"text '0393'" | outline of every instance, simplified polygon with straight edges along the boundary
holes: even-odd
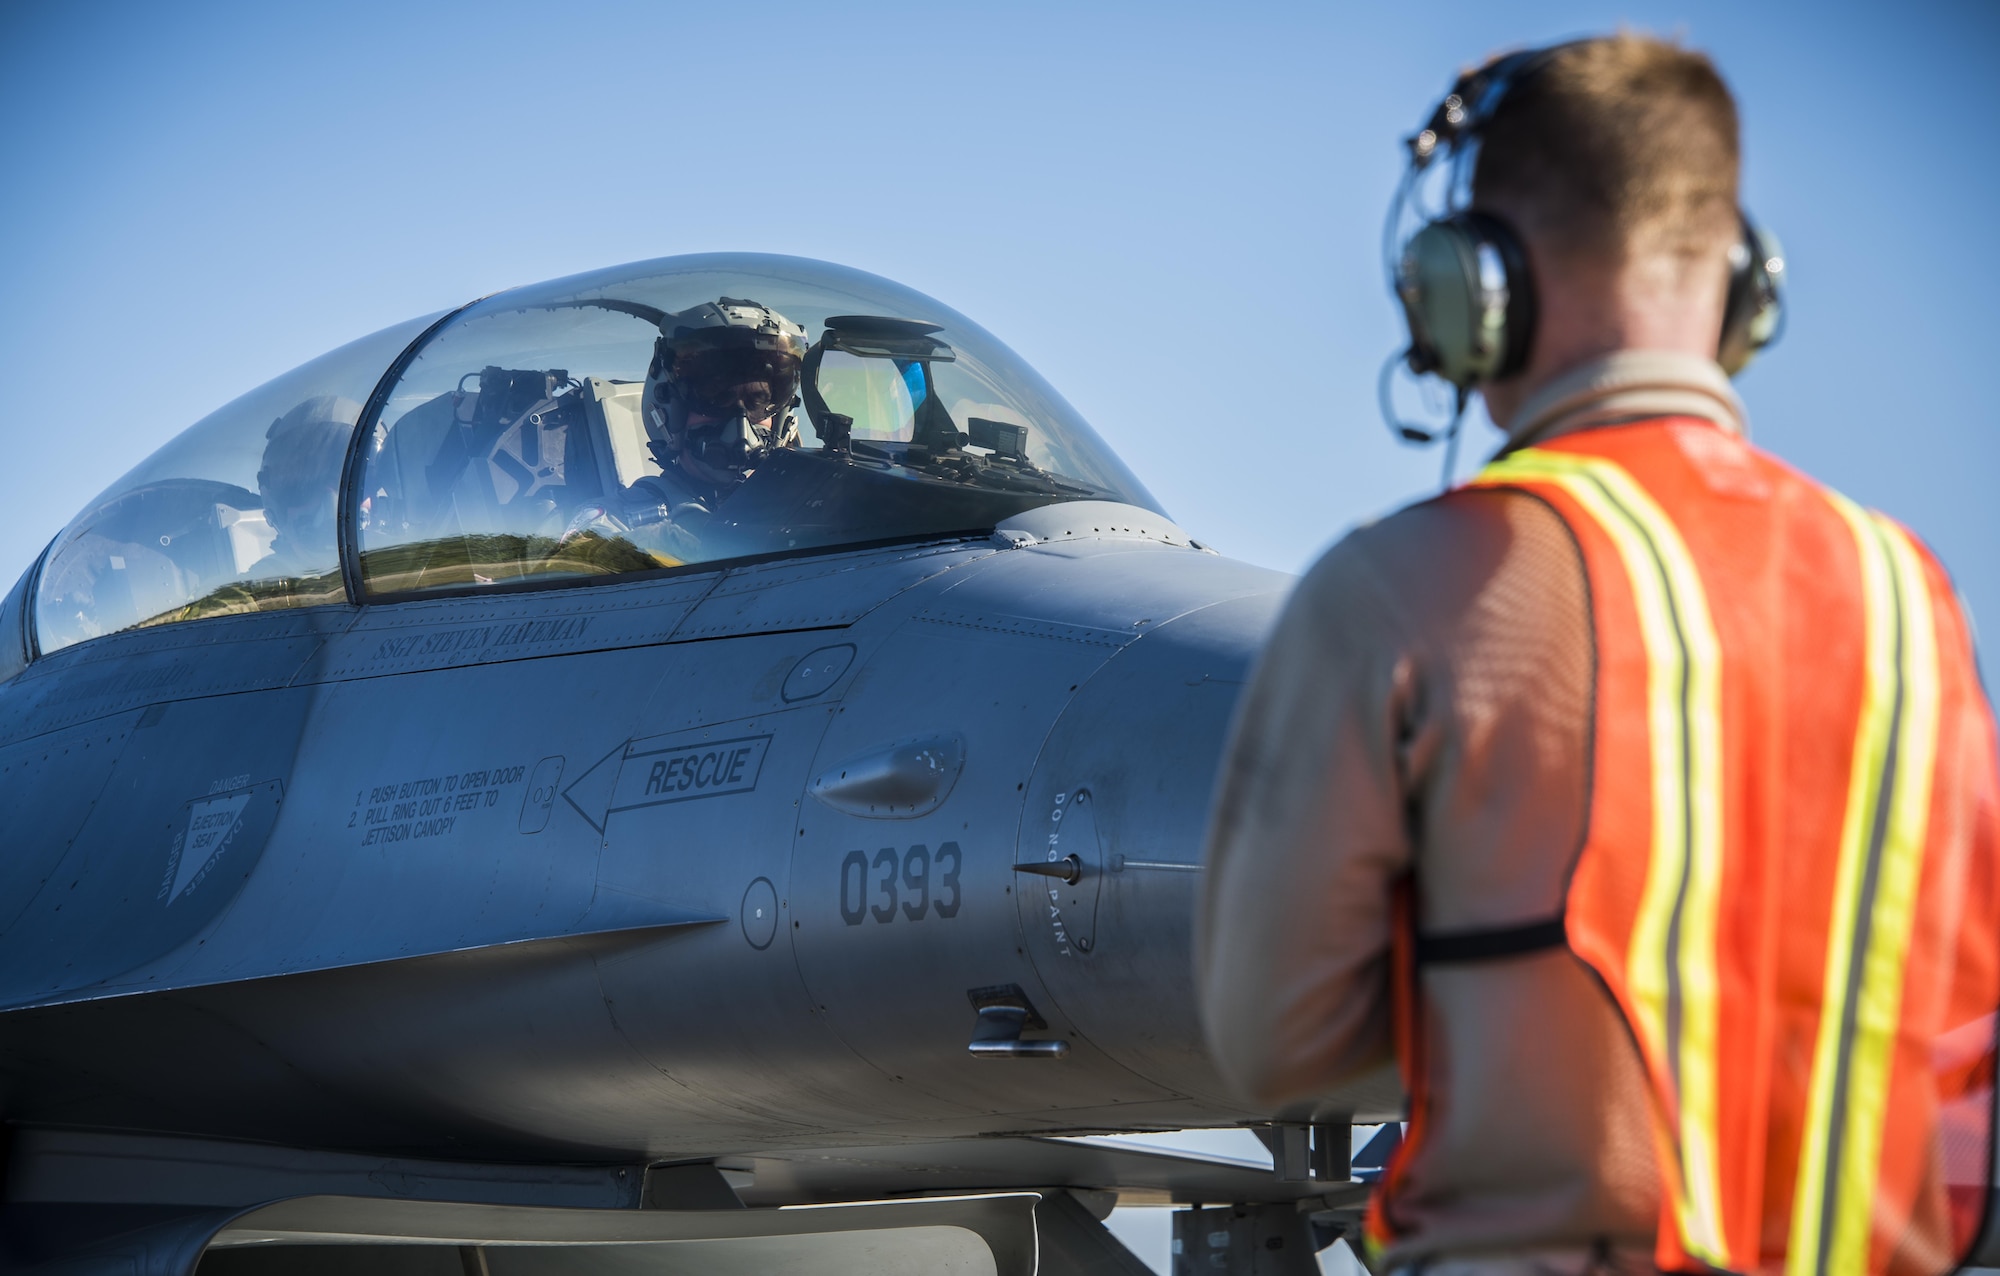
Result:
[[[957,842],[943,842],[934,853],[920,843],[900,853],[894,848],[883,848],[873,854],[858,849],[847,854],[841,865],[840,904],[842,919],[852,927],[872,918],[876,923],[889,923],[899,914],[909,921],[920,921],[931,914],[945,920],[957,916],[961,902],[960,879],[963,855]]]

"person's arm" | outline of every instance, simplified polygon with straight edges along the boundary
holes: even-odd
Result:
[[[1290,600],[1246,690],[1224,761],[1205,854],[1206,873],[1197,924],[1197,997],[1212,1055],[1229,1084],[1258,1103],[1279,1103],[1327,1091],[1391,1059],[1388,953],[1392,888],[1410,864],[1405,766],[1419,704],[1419,660],[1403,637],[1397,611],[1369,565],[1365,533],[1343,541],[1312,570]]]

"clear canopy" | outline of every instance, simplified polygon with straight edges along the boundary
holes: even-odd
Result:
[[[358,531],[363,581],[372,595],[658,570],[703,562],[982,530],[1023,509],[1073,499],[1108,499],[1154,508],[1153,498],[1052,388],[998,340],[942,304],[879,277],[804,259],[730,253],[655,260],[503,293],[471,307],[435,333],[405,368],[365,446]]]
[[[191,426],[109,488],[65,529],[43,563],[35,593],[35,631],[43,653],[123,629],[221,614],[345,602],[339,537],[353,536],[365,589],[372,597],[656,571],[726,560],[984,531],[1015,513],[1052,502],[1095,498],[1157,508],[1143,487],[1049,385],[993,336],[932,299],[873,275],[804,259],[731,253],[658,259],[502,293],[464,309],[410,351],[436,317],[401,324],[336,350],[253,391]],[[410,353],[376,420],[360,420],[385,373]],[[358,475],[345,471],[357,427],[366,424]]]
[[[332,351],[244,395],[189,427],[122,477],[73,520],[43,561],[34,607],[37,638],[42,653],[123,629],[213,615],[342,602],[336,510],[343,464],[362,408],[387,367],[434,318],[400,324]]]

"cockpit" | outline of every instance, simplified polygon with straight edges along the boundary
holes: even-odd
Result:
[[[282,376],[192,426],[103,494],[59,536],[33,574],[34,633],[41,653],[124,629],[231,613],[546,586],[706,569],[740,560],[984,533],[1011,515],[1052,502],[1093,499],[1157,508],[1150,495],[1063,399],[1000,341],[940,303],[875,276],[805,259],[732,254],[660,259],[505,292],[450,313],[384,330]]]

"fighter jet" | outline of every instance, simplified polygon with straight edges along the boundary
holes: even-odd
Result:
[[[1175,1229],[1189,1270],[1303,1272],[1366,1194],[1350,1167],[1350,1123],[1394,1121],[1400,1096],[1386,1075],[1307,1112],[1259,1112],[1231,1098],[1204,1053],[1191,999],[1190,932],[1210,785],[1245,671],[1291,582],[1191,539],[1058,393],[992,334],[931,298],[868,274],[794,257],[713,255],[652,260],[505,292],[360,339],[250,392],[163,444],[64,527],[0,607],[0,1111],[7,1133],[0,1241],[12,1269],[78,1272],[614,1271],[681,1270],[1143,1271],[1096,1222],[1114,1201],[1190,1205]],[[1102,1135],[1240,1125],[1261,1133],[1274,1168],[1135,1148]]]

